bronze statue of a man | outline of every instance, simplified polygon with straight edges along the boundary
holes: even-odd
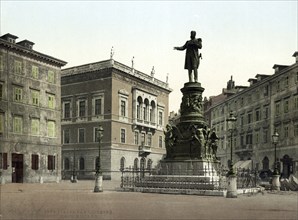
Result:
[[[185,64],[184,69],[186,69],[188,70],[189,78],[189,82],[193,82],[193,80],[192,69],[194,72],[194,81],[197,82],[198,80],[198,66],[199,68],[201,54],[199,54],[199,49],[203,48],[202,47],[202,39],[200,38],[196,39],[195,36],[196,36],[196,32],[195,31],[191,31],[191,35],[190,36],[191,40],[188,40],[183,47],[174,47],[174,50],[186,50]]]

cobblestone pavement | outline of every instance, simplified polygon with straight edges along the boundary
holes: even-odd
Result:
[[[1,203],[0,207],[1,219],[28,219],[32,220],[39,219],[78,219],[82,220],[87,219],[230,219],[228,220],[237,219],[298,219],[298,192],[267,192],[254,195],[241,195],[233,199],[221,197],[186,195],[176,195],[124,192],[119,192],[115,191],[115,187],[119,187],[119,182],[103,181],[104,192],[100,193],[93,193],[94,181],[80,181],[77,183],[70,183],[68,180],[61,183],[35,184],[9,184],[1,185]]]

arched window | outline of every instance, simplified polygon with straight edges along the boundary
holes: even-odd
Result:
[[[140,169],[143,170],[145,169],[146,162],[145,158],[142,158],[140,161]]]
[[[65,158],[64,161],[64,170],[69,170],[70,168],[70,163],[69,158]]]
[[[141,97],[139,96],[137,99],[137,119],[142,119],[141,113],[142,111],[142,105],[143,101]]]
[[[134,163],[134,170],[137,170],[138,168],[138,158],[135,158]]]
[[[262,161],[263,169],[264,170],[269,170],[269,160],[267,156],[266,155]]]
[[[120,160],[120,171],[123,171],[125,167],[125,159],[123,156]]]
[[[82,156],[79,161],[79,168],[80,170],[84,170],[85,168],[84,158]]]
[[[150,170],[152,169],[152,160],[150,158],[147,163],[147,169]]]
[[[154,101],[151,101],[150,108],[150,114],[149,112],[150,116],[150,120],[149,118],[150,122],[154,123],[155,121],[155,114],[156,108],[155,110],[156,106]]]
[[[99,157],[97,156],[95,160],[95,169],[97,169],[99,162]]]
[[[149,100],[147,99],[144,100],[143,113],[144,121],[148,121],[149,117],[148,118],[149,106]]]

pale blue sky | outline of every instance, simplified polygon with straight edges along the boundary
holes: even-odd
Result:
[[[283,64],[287,65],[295,63],[292,55],[297,49],[297,1],[11,1],[1,0],[1,24],[0,35],[10,33],[18,36],[20,40],[26,39],[35,42],[34,49],[68,62],[67,67],[109,59],[111,47],[115,49],[114,59],[130,66],[132,57],[135,56],[135,68],[149,74],[154,65],[157,78],[165,81],[167,73],[169,73],[169,85],[174,90],[170,95],[170,110],[178,111],[182,97],[180,89],[188,79],[187,71],[183,69],[185,52],[172,50],[174,46],[182,46],[189,37],[191,30],[197,30],[197,37],[201,37],[203,41],[203,47],[201,51],[203,57],[199,71],[199,80],[205,89],[204,96],[218,95],[229,79],[232,74],[237,85],[248,85],[247,80],[258,74],[273,74],[272,65],[277,64]]]

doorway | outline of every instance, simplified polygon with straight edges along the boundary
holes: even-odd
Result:
[[[293,159],[291,158],[287,155],[285,155],[281,160],[283,164],[282,177],[287,178],[289,178],[290,175],[293,174]]]
[[[12,156],[12,182],[15,183],[23,183],[23,154],[19,154],[13,153]]]

